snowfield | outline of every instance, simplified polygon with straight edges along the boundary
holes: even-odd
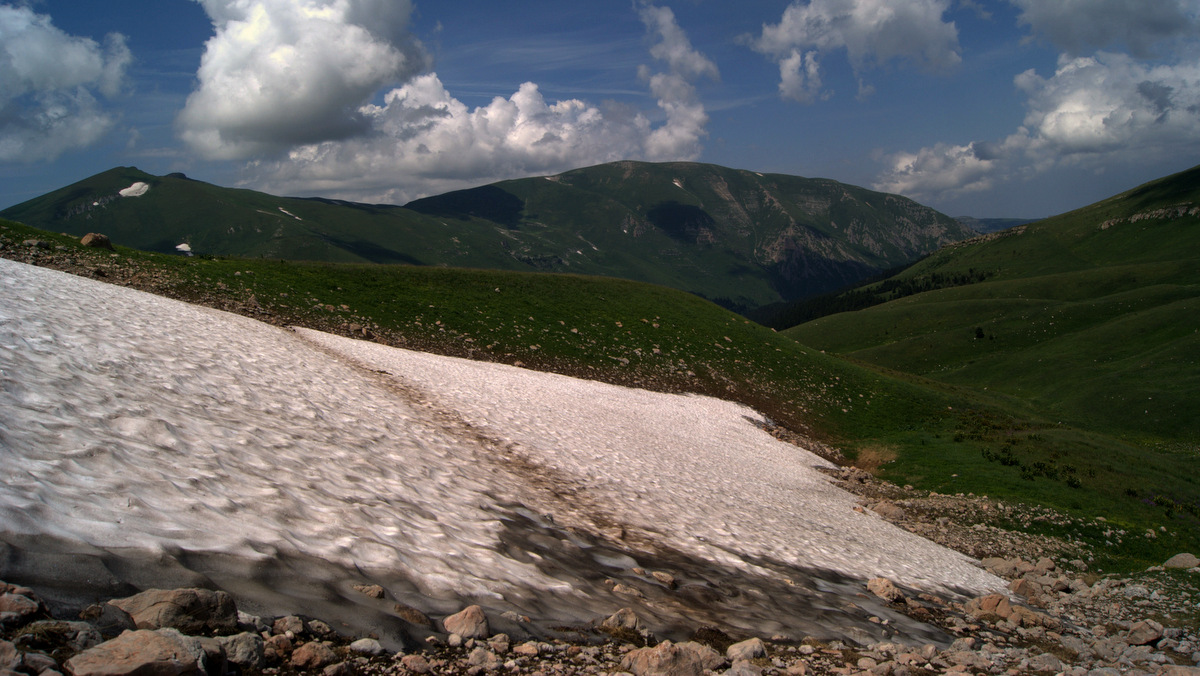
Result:
[[[660,394],[492,364],[412,352],[300,329],[290,332],[242,317],[0,259],[0,550],[15,542],[33,562],[40,537],[129,556],[132,551],[196,572],[194,552],[206,555],[205,578],[271,605],[303,606],[310,591],[288,595],[276,579],[244,580],[246,570],[266,570],[281,559],[322,561],[348,581],[380,581],[397,599],[435,615],[455,610],[469,600],[498,613],[509,609],[544,622],[585,621],[631,604],[660,627],[707,621],[798,634],[881,635],[869,615],[895,619],[890,632],[935,635],[859,594],[866,579],[883,575],[912,588],[980,594],[1003,589],[1003,583],[962,556],[894,527],[873,514],[854,512],[855,500],[814,469],[826,461],[762,432],[760,414],[739,405],[704,397]],[[362,603],[333,580],[326,601]],[[654,581],[652,570],[665,570],[677,577],[677,591]],[[19,567],[0,570],[0,579],[32,573]]]

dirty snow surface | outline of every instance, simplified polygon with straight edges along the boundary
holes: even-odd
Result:
[[[498,365],[417,353],[305,330],[288,331],[242,317],[0,259],[0,530],[28,562],[39,561],[38,543],[77,543],[104,562],[109,551],[128,558],[137,552],[194,573],[202,560],[205,579],[276,605],[312,601],[311,589],[280,600],[280,583],[269,579],[285,559],[291,576],[320,569],[329,602],[366,602],[342,589],[352,582],[382,582],[394,598],[437,616],[471,600],[498,614],[508,609],[542,622],[585,621],[630,604],[664,628],[707,621],[768,631],[856,636],[879,631],[926,635],[932,632],[898,615],[890,630],[865,620],[888,610],[859,595],[864,579],[882,575],[915,589],[980,593],[1002,586],[965,557],[895,528],[873,514],[854,512],[855,500],[813,469],[825,461],[761,431],[762,416],[745,407],[711,398],[654,393]],[[666,570],[677,579],[675,590],[649,574]],[[254,569],[260,584],[237,578]]]

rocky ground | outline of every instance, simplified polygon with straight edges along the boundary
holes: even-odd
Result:
[[[860,674],[910,676],[929,674],[1200,674],[1200,561],[1187,553],[1134,576],[1105,575],[1088,567],[1093,555],[1083,543],[1029,534],[1024,528],[1038,521],[1065,523],[1073,518],[1046,509],[1007,504],[981,496],[936,494],[888,484],[859,469],[837,470],[831,478],[860,498],[860,504],[899,526],[981,560],[981,565],[1011,581],[1010,593],[960,601],[897,588],[882,577],[864,583],[863,591],[885,598],[895,610],[940,627],[956,638],[950,646],[892,644],[850,645],[805,637],[727,635],[720,627],[697,627],[689,643],[658,642],[629,610],[574,629],[575,640],[537,640],[529,636],[493,634],[482,611],[473,607],[440,619],[407,613],[405,620],[437,630],[419,649],[390,654],[371,637],[339,636],[318,618],[258,618],[239,613],[228,594],[203,590],[153,591],[87,608],[80,618],[52,617],[35,590],[0,583],[0,676],[91,676],[250,673],[338,676],[388,674],[721,674]],[[114,254],[86,256],[38,242],[15,242],[0,235],[0,255],[155,292],[169,292],[170,280]],[[220,300],[211,305],[253,316],[264,314],[250,302]],[[387,589],[364,587],[362,593],[386,598]]]

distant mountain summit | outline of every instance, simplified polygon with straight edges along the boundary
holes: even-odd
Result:
[[[156,177],[133,168],[116,168],[0,212],[0,216],[45,229],[76,234],[106,232],[116,244],[157,251],[189,250],[202,254],[570,272],[628,278],[684,289],[738,310],[825,293],[914,260],[975,233],[954,219],[900,196],[876,192],[830,180],[736,170],[708,164],[616,162],[545,177],[512,180],[417,200],[404,206],[370,205],[333,200],[277,197],[258,192],[218,187],[177,174]]]

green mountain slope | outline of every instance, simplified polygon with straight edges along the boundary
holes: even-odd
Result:
[[[515,180],[423,199],[403,207],[281,197],[219,187],[175,175],[156,177],[129,167],[114,169],[3,211],[0,215],[44,229],[75,234],[103,231],[118,243],[149,251],[170,252],[184,242],[196,253],[304,260],[390,263],[585,273],[646,281],[685,290],[740,310],[826,292],[892,267],[908,263],[942,245],[974,234],[948,217],[903,198],[820,179],[760,174],[692,163],[653,164],[624,162],[571,171],[557,176]],[[139,182],[149,188],[138,196],[121,196]]]
[[[1062,422],[1114,434],[1139,443],[1176,447],[1195,458],[1200,437],[1200,244],[1200,167],[1144,185],[1077,211],[947,247],[887,281],[858,291],[891,301],[864,310],[822,317],[789,330],[786,334],[808,345],[949,383],[986,388]],[[939,289],[936,280],[956,279],[976,282]]]

